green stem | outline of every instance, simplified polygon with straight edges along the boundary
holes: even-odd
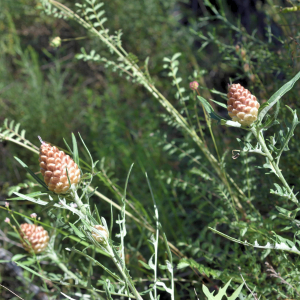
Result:
[[[292,197],[290,198],[293,202],[298,203],[298,201],[292,190],[286,181],[280,170],[278,165],[276,164],[275,160],[271,154],[267,146],[263,136],[262,134],[262,130],[261,129],[257,130],[254,126],[252,129],[251,127],[251,132],[253,133],[261,147],[263,151],[267,157],[272,168],[274,172],[282,183],[288,192]]]
[[[78,207],[82,213],[83,214],[86,216],[87,215],[87,211],[86,208],[81,200],[78,195],[76,190],[73,190],[71,187],[71,194],[72,198],[76,203]]]
[[[118,259],[116,258],[114,253],[110,245],[108,244],[106,248],[108,250],[111,257],[113,261],[116,266],[132,292],[136,299],[140,300],[144,300],[143,299],[136,289],[134,284],[130,276],[126,271],[120,263]]]

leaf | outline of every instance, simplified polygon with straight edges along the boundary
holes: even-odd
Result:
[[[51,281],[50,279],[38,273],[26,266],[24,264],[17,261],[16,260],[16,264],[24,269],[25,269],[31,273],[37,276],[47,280],[50,281]]]
[[[275,208],[279,211],[279,215],[280,215],[288,219],[295,219],[297,214],[300,209],[300,208],[296,208],[295,210],[290,211],[285,209],[278,206],[275,206]]]
[[[162,282],[156,282],[155,285],[158,286],[162,286],[164,290],[170,294],[172,294],[172,289],[166,287],[168,286],[164,285],[166,284]]]
[[[28,197],[34,197],[32,198],[40,196],[47,195],[46,193],[43,193],[39,191],[38,192],[34,192],[26,195]],[[9,200],[24,200],[23,194],[22,197],[17,197],[6,199]]]
[[[168,257],[170,261],[169,264],[171,264],[172,269],[173,268],[173,264],[172,266],[173,260],[172,255],[168,242],[167,238],[164,232],[163,233],[163,237],[165,244],[165,246],[167,250]],[[168,263],[167,264],[168,266]]]
[[[105,4],[102,2],[103,3],[99,3],[95,5],[94,10],[96,11]]]
[[[38,199],[33,198],[28,196],[29,195],[24,195],[17,192],[15,192],[13,193],[20,197],[22,199],[16,199],[17,200],[27,200],[34,203],[41,205],[43,205],[43,206],[48,204],[50,202],[48,202]],[[53,205],[60,208],[61,206],[59,204],[55,204]],[[14,199],[16,198],[12,198],[10,199],[7,200],[16,200]]]
[[[107,278],[104,282],[105,294],[106,292],[107,299],[112,300],[114,299],[111,297],[111,293],[110,293],[108,284],[110,284],[109,280]]]
[[[70,300],[77,300],[73,298],[71,298],[71,297],[67,295],[62,292],[60,292],[61,294]]]
[[[202,274],[206,274],[207,276],[211,276],[214,278],[219,278],[221,274],[221,271],[215,270],[208,267],[202,265],[196,262],[195,260],[186,258],[182,258],[178,264],[177,267],[177,269],[181,269],[187,267],[195,268],[196,269]]]
[[[268,114],[267,117],[267,119],[266,122],[260,127],[264,130],[266,130],[275,125],[281,124],[280,123],[277,119],[278,114],[280,109],[280,102],[278,102],[280,101],[276,102],[276,108],[274,113],[272,117],[271,118]],[[265,102],[264,104],[266,104]]]
[[[279,159],[283,151],[285,151],[289,150],[288,145],[289,142],[291,138],[294,134],[294,131],[296,127],[300,122],[299,123],[298,118],[296,110],[293,111],[290,107],[287,106],[287,108],[291,111],[293,115],[293,119],[292,123],[289,123],[288,120],[285,121],[288,133],[283,135],[281,140],[280,141],[282,145],[276,158],[277,159]]]
[[[69,224],[72,228],[74,232],[79,238],[84,239],[85,237],[85,236],[80,230],[79,231],[75,225],[69,222]]]
[[[102,268],[107,272],[114,278],[121,283],[125,284],[124,283],[124,281],[116,274],[111,271],[95,259],[87,254],[84,253],[74,248],[68,249],[67,247],[66,250],[73,251],[81,255],[86,257],[96,264]]]
[[[73,153],[70,147],[64,138],[63,139],[63,140],[67,148],[71,155],[73,155]]]
[[[282,188],[279,184],[275,183],[274,184],[276,188],[276,190],[270,189],[270,193],[273,194],[277,195],[278,196],[283,197],[289,200],[296,202],[293,193],[294,192],[290,193],[283,185]]]
[[[227,105],[224,103],[219,102],[212,99],[209,100],[224,108],[227,109]]]
[[[78,166],[79,168],[79,158],[78,151],[77,142],[74,134],[72,132],[72,136],[73,150],[73,158],[75,162]]]
[[[93,169],[95,166],[93,162],[92,156],[91,155],[88,149],[81,136],[79,132],[78,133],[78,134],[82,142],[82,143],[84,146],[90,158],[92,166]]]
[[[154,270],[155,270],[155,266],[153,262],[153,258],[155,254],[156,253],[153,253],[148,262],[149,267]]]
[[[27,172],[29,172],[32,177],[43,187],[47,190],[48,190],[48,188],[46,184],[36,175],[35,174],[34,172],[29,169],[27,165],[18,158],[17,157],[13,157],[23,166],[21,167],[25,168]]]
[[[237,298],[241,292],[242,289],[244,285],[244,283],[242,283],[235,291],[229,298],[228,296],[228,300],[233,300],[237,299]]]
[[[246,241],[244,242],[231,237],[217,230],[210,227],[208,227],[209,229],[218,234],[234,242],[245,245],[246,246],[251,246],[255,248],[269,249],[280,250],[300,255],[300,251],[296,248],[295,244],[291,241],[283,238],[277,235],[276,235],[281,241],[280,243],[276,243],[272,244],[268,242],[265,246],[260,246],[256,240],[254,243],[255,244],[251,244]]]
[[[222,300],[222,298],[225,294],[227,289],[228,288],[231,281],[231,279],[230,279],[223,288],[220,288],[218,293],[215,297],[214,294],[214,292],[210,293],[208,289],[204,284],[202,287],[202,289],[204,293],[208,298],[208,300]]]
[[[17,254],[13,256],[11,260],[12,261],[16,262],[17,261],[27,256],[27,254]]]
[[[180,261],[177,266],[177,269],[180,269],[190,266],[189,262],[185,261]]]
[[[146,269],[151,270],[151,267],[147,264],[144,262],[140,260],[138,260],[141,265],[146,268]]]
[[[182,55],[179,51],[178,53],[176,53],[173,55],[171,60],[174,61],[175,60]]]
[[[290,90],[291,90],[296,81],[300,78],[300,72],[298,72],[291,80],[284,85],[275,93],[272,96],[267,102],[267,103],[266,107],[264,104],[259,110],[258,119],[258,121],[262,121],[262,120],[267,113],[276,103],[276,102],[280,100],[284,94],[285,94]]]
[[[221,117],[214,112],[213,108],[207,100],[200,96],[197,96],[198,99],[202,104],[204,108],[213,120],[214,119],[218,121],[221,121],[222,119]]]

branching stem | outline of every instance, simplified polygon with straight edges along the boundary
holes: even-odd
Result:
[[[271,166],[272,169],[284,186],[288,192],[291,197],[289,199],[298,204],[298,201],[293,191],[288,184],[285,179],[275,160],[269,150],[267,146],[264,138],[261,129],[257,130],[254,126],[253,128],[252,126],[251,131],[254,135],[261,146],[263,151],[267,157]]]

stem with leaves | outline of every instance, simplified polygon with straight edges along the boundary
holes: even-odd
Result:
[[[284,187],[285,187],[289,194],[289,199],[298,204],[298,201],[293,191],[288,184],[285,179],[277,163],[270,152],[267,146],[264,138],[262,132],[262,128],[253,127],[252,126],[251,131],[254,135],[262,148],[264,155],[268,158],[269,162],[270,165],[274,173],[276,174],[278,178],[282,183]]]
[[[60,10],[67,16],[75,20],[85,28],[90,31],[95,35],[111,50],[117,55],[119,60],[123,62],[127,67],[131,69],[134,78],[148,90],[174,118],[178,124],[195,142],[204,154],[223,183],[229,192],[231,194],[238,209],[245,216],[244,210],[236,194],[231,189],[229,182],[233,183],[240,195],[240,196],[245,197],[243,193],[234,183],[233,179],[227,174],[224,176],[225,171],[220,165],[218,161],[207,148],[204,141],[198,136],[194,128],[190,126],[182,115],[178,111],[156,88],[146,75],[144,74],[136,63],[129,59],[127,52],[123,49],[121,45],[113,43],[111,39],[107,35],[107,29],[98,31],[93,26],[93,25],[86,21],[77,14],[67,7],[59,2],[54,0],[44,0],[43,2],[48,5],[52,5],[56,7]]]

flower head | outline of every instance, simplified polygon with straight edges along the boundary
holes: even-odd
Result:
[[[229,116],[231,117],[233,121],[236,121],[245,126],[249,126],[250,125],[257,120],[258,109],[260,105],[257,101],[256,97],[249,92],[249,91],[239,84],[233,84],[229,86],[227,106]]]
[[[64,194],[68,192],[70,187],[69,183],[77,185],[80,180],[80,170],[78,166],[70,156],[61,151],[56,147],[49,144],[45,142],[40,139],[42,143],[40,147],[39,162],[40,160],[40,169],[43,176],[45,182],[49,189],[57,194]]]
[[[29,252],[39,253],[44,251],[47,248],[49,240],[49,236],[47,231],[41,226],[38,226],[34,224],[29,224],[25,223],[20,225],[20,229],[19,232],[21,239],[22,244],[25,250]]]

